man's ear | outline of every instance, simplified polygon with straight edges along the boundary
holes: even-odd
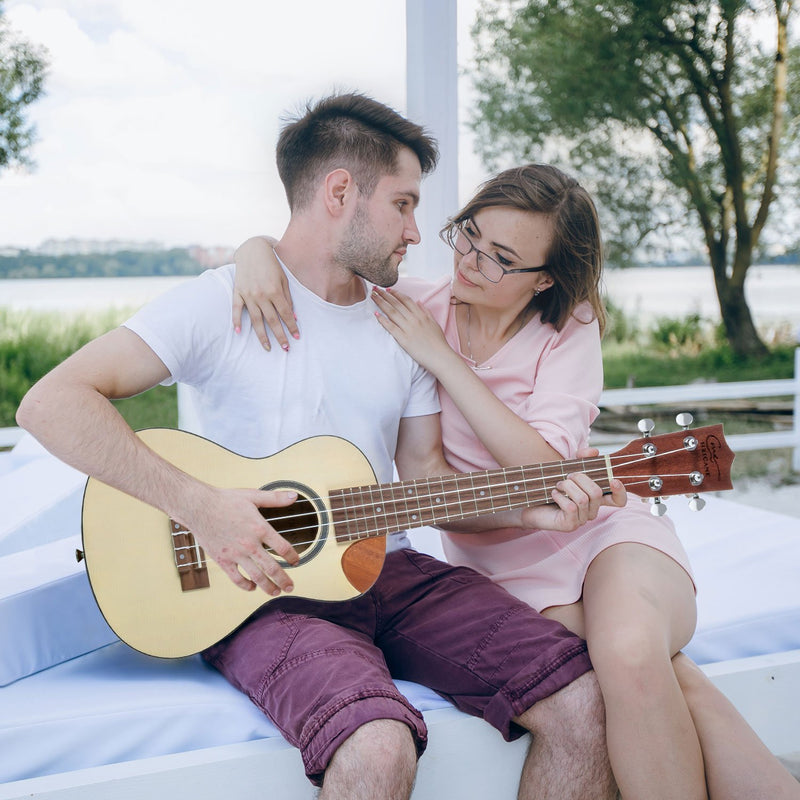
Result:
[[[324,186],[324,196],[326,208],[332,216],[341,216],[348,204],[351,196],[356,192],[357,188],[351,174],[346,169],[338,168],[326,175]]]

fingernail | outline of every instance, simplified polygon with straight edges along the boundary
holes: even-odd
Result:
[[[236,326],[235,328],[235,332],[236,334],[240,334],[241,332],[241,328],[240,326]]]
[[[294,339],[299,340],[300,336],[299,332],[296,332],[292,334]]]
[[[281,346],[284,351],[287,352],[289,351],[289,344],[287,343],[285,343],[281,345]]]

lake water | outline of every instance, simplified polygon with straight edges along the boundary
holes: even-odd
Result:
[[[698,312],[704,318],[719,319],[719,312],[710,267],[682,267],[678,268],[641,268],[626,270],[607,270],[605,281],[608,295],[612,302],[628,314],[646,321],[660,316],[679,317]],[[138,278],[84,278],[37,280],[0,280],[0,305],[17,310],[25,309],[70,312],[99,310],[113,308],[136,308],[171,287],[187,279],[183,277],[142,277]],[[756,266],[749,271],[746,286],[747,297],[757,325],[764,330],[783,325],[796,332],[800,326],[800,266]]]

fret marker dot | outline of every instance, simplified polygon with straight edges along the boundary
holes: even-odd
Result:
[[[417,519],[417,515],[415,514],[412,515],[412,520],[416,520]]]
[[[440,497],[436,497],[435,500],[436,503],[440,503],[442,502]]]
[[[519,485],[514,485],[513,490],[515,491],[519,491]]]
[[[485,495],[485,491],[481,490],[479,494],[481,495],[479,496],[483,496]]]
[[[410,489],[407,490],[407,495],[410,496],[414,495],[413,494],[413,491]]]
[[[376,512],[379,513],[383,512],[382,511],[382,508],[379,506],[376,507]]]

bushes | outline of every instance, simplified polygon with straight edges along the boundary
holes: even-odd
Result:
[[[774,344],[767,358],[748,361],[739,360],[723,340],[718,329],[694,314],[682,319],[658,318],[649,330],[643,330],[617,310],[609,308],[609,323],[603,345],[606,388],[684,384],[697,380],[733,381],[790,378],[793,374],[794,346],[786,336],[784,344]],[[53,314],[11,312],[0,308],[0,427],[13,426],[16,408],[30,385],[89,340],[117,325],[128,313],[118,312],[97,316],[68,316]],[[118,408],[134,428],[164,425],[172,428],[177,425],[176,388],[158,387],[140,396],[118,403]]]
[[[61,315],[54,313],[13,312],[0,307],[0,427],[14,427],[16,410],[25,393],[34,382],[90,340],[116,326],[128,313],[119,311],[102,315]],[[120,410],[133,427],[138,428],[153,425],[177,426],[177,414],[174,388],[158,387],[157,391],[118,403]]]

